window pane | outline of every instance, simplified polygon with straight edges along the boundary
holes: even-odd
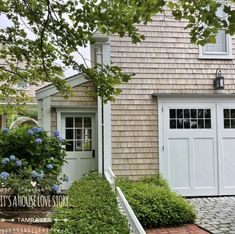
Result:
[[[176,118],[176,110],[174,109],[170,109],[170,118]]]
[[[66,151],[73,151],[73,146],[74,142],[72,141],[68,141],[66,145]]]
[[[91,118],[84,118],[84,127],[87,128],[91,128]]]
[[[235,128],[235,119],[231,119],[231,128]]]
[[[76,141],[75,146],[75,151],[82,151],[82,141]]]
[[[183,128],[183,119],[177,119],[177,127],[178,129],[181,128],[179,129]]]
[[[191,128],[195,128],[193,129],[197,128],[197,119],[191,119],[191,124],[190,122]]]
[[[175,129],[176,127],[176,120],[170,120],[170,129]]]
[[[224,122],[224,128],[230,128],[230,120],[229,119],[225,119]]]
[[[184,109],[184,118],[190,118],[190,116],[189,109]]]
[[[191,118],[197,118],[197,110],[195,109],[191,109]]]
[[[78,129],[74,130],[76,131],[76,139],[81,140],[82,140],[82,129]]]
[[[205,128],[210,129],[211,127],[211,120],[210,119],[206,119],[205,122]]]
[[[184,127],[185,129],[189,129],[190,127],[190,119],[184,119]]]
[[[91,129],[84,129],[84,139],[91,139]]]
[[[198,118],[203,118],[203,109],[198,109]]]
[[[83,145],[83,151],[91,151],[91,141],[85,141]]]
[[[82,118],[75,118],[75,127],[78,128],[82,128]]]
[[[210,43],[205,45],[203,48],[203,52],[206,53],[211,54],[209,53],[214,54],[219,53],[223,54],[227,53],[227,52],[226,35],[225,30],[219,30],[216,37],[216,43],[214,44]]]
[[[66,139],[73,139],[74,138],[73,133],[73,129],[66,129]]]
[[[223,110],[224,114],[224,118],[230,118],[230,110],[229,109],[225,109]]]
[[[72,128],[73,126],[73,118],[66,118],[66,128]]]
[[[209,109],[204,109],[205,117],[206,118],[211,118],[211,110]]]
[[[198,119],[198,128],[203,129],[204,127],[204,119]]]
[[[231,109],[231,118],[235,118],[235,109]]]

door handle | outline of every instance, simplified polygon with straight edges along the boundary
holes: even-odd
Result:
[[[92,157],[95,158],[95,149],[93,149],[92,152]]]

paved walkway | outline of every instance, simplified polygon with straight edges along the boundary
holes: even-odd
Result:
[[[201,229],[195,225],[183,225],[183,226],[168,228],[162,228],[146,230],[146,233],[149,234],[207,234],[209,233]]]
[[[235,197],[230,196],[232,197],[219,197],[197,198],[188,199],[195,207],[198,213],[198,217],[196,221],[197,225],[214,234],[235,234]]]

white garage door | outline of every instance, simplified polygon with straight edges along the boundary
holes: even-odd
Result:
[[[161,122],[160,135],[160,170],[168,180],[172,189],[183,195],[188,196],[228,195],[235,194],[235,104],[230,103],[210,102],[183,102],[174,100],[174,103],[166,102],[160,103],[159,108],[162,114],[159,120]]]

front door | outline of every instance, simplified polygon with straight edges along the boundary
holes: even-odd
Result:
[[[78,179],[92,170],[97,170],[98,166],[97,159],[97,148],[96,133],[95,114],[63,114],[62,117],[62,137],[67,140],[66,151],[66,159],[67,163],[63,167],[62,174],[64,174],[68,177],[68,181],[63,183],[62,190],[66,190],[71,186],[72,182]]]

